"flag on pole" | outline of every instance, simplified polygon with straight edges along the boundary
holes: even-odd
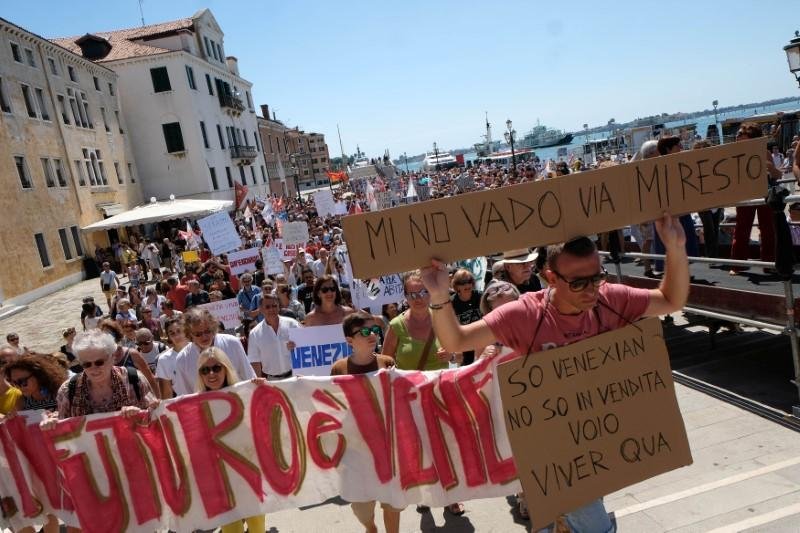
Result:
[[[238,209],[246,197],[248,192],[248,188],[240,183],[236,182],[234,185],[235,197],[235,209]]]

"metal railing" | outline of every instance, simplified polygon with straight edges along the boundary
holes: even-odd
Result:
[[[223,94],[225,93],[219,95],[220,106],[224,108],[230,108],[240,112],[244,111],[245,107],[242,100],[238,97],[231,94]]]
[[[256,147],[252,146],[240,145],[230,146],[230,152],[231,158],[238,159],[255,159],[257,156],[257,151]]]

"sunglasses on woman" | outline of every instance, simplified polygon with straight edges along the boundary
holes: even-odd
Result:
[[[424,288],[420,290],[415,292],[406,292],[406,297],[412,300],[420,300],[428,297],[429,295],[428,290]]]
[[[204,366],[199,369],[200,374],[204,376],[211,373],[218,374],[223,370],[223,366],[219,364],[215,364],[211,366]]]
[[[368,337],[373,333],[379,336],[382,332],[382,328],[376,324],[371,327],[363,327],[353,332],[350,336],[353,337],[359,334],[364,337]]]
[[[568,280],[555,270],[551,270],[555,275],[568,284],[569,287],[572,292],[580,292],[586,289],[590,284],[597,288],[607,281],[608,273],[604,268],[599,273],[592,276],[583,277],[572,280]]]
[[[85,369],[91,368],[93,366],[97,367],[101,367],[105,364],[107,359],[98,359],[100,360],[90,361],[83,361],[79,364]]]
[[[319,291],[321,293],[325,293],[336,292],[336,287],[330,286],[323,286],[325,287],[321,287]]]

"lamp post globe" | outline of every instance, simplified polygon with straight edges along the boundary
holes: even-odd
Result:
[[[787,60],[790,72],[793,74],[800,85],[800,31],[795,31],[795,38],[791,40],[787,45],[783,47],[787,57]]]

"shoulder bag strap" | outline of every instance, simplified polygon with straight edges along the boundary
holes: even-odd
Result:
[[[435,334],[432,326],[431,331],[424,347],[420,360],[418,364],[417,370],[423,370],[425,367],[429,358],[431,349],[435,340]]]

